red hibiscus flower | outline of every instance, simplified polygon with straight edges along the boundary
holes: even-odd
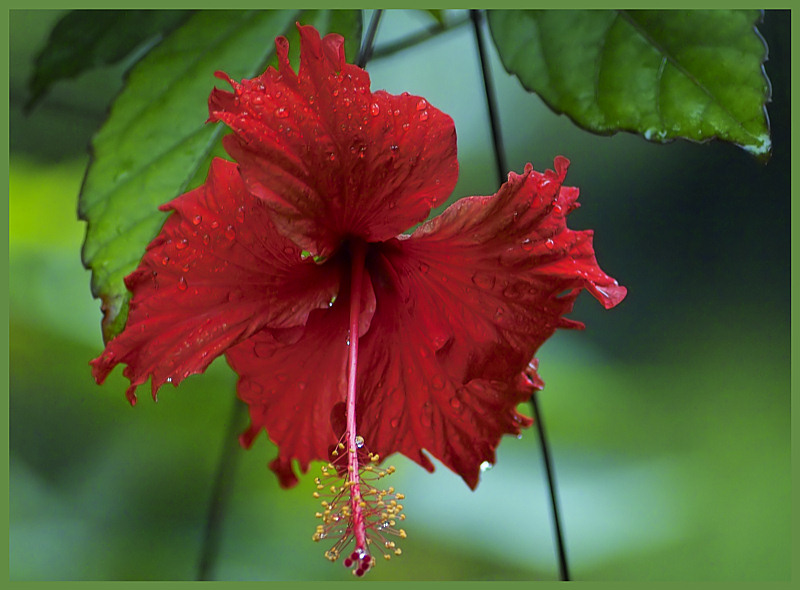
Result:
[[[328,512],[315,536],[326,537],[342,515],[349,525],[341,531],[357,548],[344,562],[360,575],[371,565],[366,536],[394,524],[400,512],[397,493],[372,487],[365,475],[380,458],[398,452],[433,471],[428,452],[476,487],[482,462],[493,462],[500,438],[531,424],[515,407],[542,386],[536,372],[535,351],[557,329],[583,326],[565,318],[580,291],[587,288],[607,309],[622,301],[627,291],[597,267],[590,231],[569,231],[565,216],[577,206],[578,189],[563,186],[568,161],[557,157],[553,171],[513,173],[495,195],[464,198],[408,235],[401,233],[423,220],[450,195],[457,181],[456,138],[453,120],[420,97],[371,91],[368,73],[345,61],[342,38],[300,25],[301,53],[299,72],[290,68],[286,38],[276,39],[279,67],[240,84],[219,73],[233,88],[233,93],[214,89],[209,100],[210,121],[222,121],[234,132],[224,138],[224,147],[236,163],[214,159],[205,184],[162,207],[173,212],[126,283],[133,295],[126,327],[92,363],[94,378],[101,383],[116,364],[125,363],[131,404],[136,387],[150,378],[153,396],[166,381],[176,385],[223,353],[238,376],[238,396],[249,405],[251,426],[241,439],[246,447],[264,429],[279,450],[271,466],[285,487],[296,483],[293,460],[304,473],[313,460],[331,460],[329,475],[347,479],[323,505]],[[328,553],[334,559],[346,543]],[[374,505],[394,507],[373,512]]]

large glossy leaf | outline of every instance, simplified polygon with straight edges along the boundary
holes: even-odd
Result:
[[[69,12],[55,25],[45,46],[37,57],[29,85],[30,95],[26,108],[30,109],[48,91],[52,84],[60,80],[73,77],[91,69],[116,63],[137,49],[154,42],[184,21],[190,16],[190,11],[176,10],[79,10]]]
[[[256,76],[275,58],[274,38],[280,34],[292,37],[296,21],[318,24],[323,32],[333,27],[358,43],[361,27],[360,12],[332,16],[323,10],[302,14],[298,11],[203,11],[197,13],[145,56],[131,71],[124,89],[114,103],[108,119],[93,140],[93,155],[79,199],[79,216],[88,222],[83,258],[85,266],[92,270],[92,294],[102,299],[104,339],[109,340],[124,327],[129,296],[123,278],[135,269],[147,245],[158,232],[166,216],[157,207],[204,180],[211,154],[218,153],[223,125],[206,125],[208,95],[217,81],[213,75],[216,70],[223,70],[235,79]]]
[[[735,143],[760,158],[768,159],[771,144],[765,106],[770,97],[770,85],[762,66],[768,50],[756,27],[762,14],[755,10],[659,11],[596,11],[489,11],[488,18],[493,37],[506,70],[516,75],[527,89],[538,93],[554,111],[566,114],[584,129],[603,134],[625,131],[640,133],[649,140],[665,142],[679,137],[701,142],[715,137]]]

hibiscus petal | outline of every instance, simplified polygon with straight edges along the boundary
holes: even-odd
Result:
[[[280,447],[278,456],[270,465],[283,487],[292,487],[297,481],[291,462],[296,459],[302,472],[306,472],[311,461],[328,459],[328,448],[335,444],[342,433],[336,431],[331,416],[334,406],[346,400],[349,314],[349,294],[346,289],[329,309],[312,311],[300,339],[290,342],[280,341],[268,330],[262,330],[226,352],[227,360],[240,377],[237,387],[238,395],[250,408],[251,426],[240,439],[244,447],[249,447],[258,433],[265,428],[271,441]],[[369,276],[365,274],[362,285],[361,320],[360,332],[366,332],[376,307],[376,300]]]
[[[152,376],[153,396],[163,383],[171,381],[175,385],[190,374],[201,372],[221,353],[262,328],[286,329],[304,325],[312,309],[326,307],[338,290],[339,269],[334,263],[321,267],[301,258],[300,249],[275,231],[263,202],[246,192],[235,163],[214,159],[206,184],[164,205],[163,210],[174,210],[157,237],[149,246],[140,266],[125,281],[133,296],[125,330],[110,342],[101,356],[92,361],[94,378],[100,383],[119,362],[128,364],[123,373],[130,380],[129,399],[135,403],[134,389]]]
[[[301,41],[300,69],[296,75],[287,61],[288,43],[282,38],[276,41],[280,70],[268,69],[262,76],[239,84],[219,73],[235,89],[233,93],[214,89],[209,101],[210,121],[224,121],[235,133],[224,138],[225,149],[239,162],[248,190],[268,203],[277,229],[317,257],[329,257],[344,238],[356,236],[370,243],[389,239],[428,217],[431,208],[440,204],[449,196],[457,181],[456,138],[453,120],[422,98],[406,94],[395,96],[382,91],[371,92],[368,73],[345,61],[342,37],[331,34],[322,39],[313,27],[299,26]]]
[[[542,386],[533,356],[542,343],[559,327],[583,327],[565,318],[579,292],[586,287],[609,308],[625,296],[625,289],[598,268],[592,248],[591,233],[566,229],[566,215],[576,207],[577,189],[562,186],[567,164],[565,159],[556,160],[556,171],[536,172],[528,165],[523,175],[511,174],[496,196],[463,198],[438,217],[420,226],[410,237],[384,243],[367,262],[375,287],[378,306],[362,345],[360,392],[361,433],[374,451],[383,454],[399,451],[428,468],[432,466],[421,450],[425,449],[463,477],[472,488],[477,484],[481,462],[494,460],[494,451],[503,433],[516,434],[531,421],[517,413],[515,407]]]

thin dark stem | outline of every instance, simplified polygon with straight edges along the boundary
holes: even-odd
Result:
[[[356,63],[358,67],[364,68],[367,62],[371,58],[374,48],[374,43],[378,25],[383,12],[383,9],[378,9],[373,12],[367,31],[365,39],[360,48]]]
[[[559,566],[560,578],[563,581],[569,581],[570,579],[559,514],[560,514],[557,497],[554,470],[552,466],[551,458],[543,421],[536,394],[531,396],[531,403],[533,408],[534,418],[539,436],[545,467],[546,474],[550,492],[552,512],[553,516]]]
[[[202,546],[197,573],[197,581],[210,581],[219,547],[223,511],[231,492],[237,460],[239,456],[238,434],[242,428],[245,405],[234,396],[234,405],[232,409],[223,441],[207,514]]]
[[[478,10],[470,10],[470,16],[473,24],[477,45],[491,127],[492,138],[499,184],[503,184],[506,180],[505,175],[508,171],[501,133],[499,117],[494,88],[482,34],[482,12]]]
[[[383,58],[422,43],[444,33],[455,29],[467,23],[470,19],[467,15],[447,23],[435,23],[424,29],[396,41],[375,48],[373,55],[374,59]]]
[[[503,145],[498,111],[488,58],[482,36],[482,21],[483,13],[479,10],[470,10],[470,17],[473,24],[479,56],[490,121],[498,178],[500,185],[506,180],[505,175],[508,169]],[[538,403],[536,395],[530,397],[542,451],[548,485],[550,493],[560,573],[560,580],[565,581],[570,580],[557,499],[554,471],[552,465],[549,446],[547,439],[542,416]]]

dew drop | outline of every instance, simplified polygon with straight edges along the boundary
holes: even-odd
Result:
[[[390,146],[390,150],[394,153],[396,153],[399,148],[399,146],[395,144],[394,144]]]
[[[422,97],[418,102],[416,106],[417,110],[421,111],[427,108],[428,104],[426,100]]]
[[[276,117],[283,119],[288,117],[290,115],[289,114],[285,107],[279,107],[279,108],[275,110],[275,113]],[[276,98],[278,96],[277,92],[276,94]]]
[[[554,242],[552,239],[548,238],[545,243],[545,245],[547,249],[552,250],[555,246]]]
[[[420,113],[419,118],[420,121],[426,121],[428,118],[428,112],[427,110]]]
[[[204,245],[206,245],[206,246],[210,244],[210,237],[208,234],[204,234],[202,240]]]
[[[380,112],[380,108],[378,104],[377,103],[373,103],[371,107],[371,112],[372,116],[377,116]]]
[[[399,425],[399,419],[397,418],[392,418],[390,422],[390,426],[393,428],[397,428]]]
[[[498,306],[495,312],[495,319],[498,320],[502,318],[505,313],[505,308],[502,306]]]
[[[181,240],[175,244],[176,249],[181,250],[185,249],[188,245],[187,239],[183,239]]]
[[[534,243],[530,238],[526,238],[522,243],[522,249],[526,251],[531,251],[534,247]]]
[[[211,229],[215,229],[219,227],[219,225],[218,221],[214,220],[215,221],[212,221],[210,225]]]
[[[181,276],[178,283],[178,289],[182,291],[186,290],[188,286],[186,281],[184,277],[182,276]]]
[[[237,209],[235,216],[236,220],[240,223],[244,223],[245,213],[244,208],[245,207],[241,206]]]
[[[164,256],[161,260],[161,264],[164,266],[166,266],[169,262],[170,258],[168,256]]]
[[[485,472],[491,470],[493,466],[492,463],[491,463],[487,461],[483,461],[480,466],[480,470],[481,472]]]
[[[364,439],[362,436],[358,435],[355,438],[355,443],[357,448],[362,448],[364,445]]]
[[[198,225],[202,222],[202,218],[201,215],[195,215],[192,220],[193,225],[197,226]]]
[[[403,123],[402,126],[403,130],[408,130],[410,126],[411,125],[407,122],[405,123]]]
[[[450,405],[454,410],[459,411],[462,409],[462,404],[460,400],[456,397],[452,397],[450,400]]]
[[[430,268],[429,265],[424,262],[420,262],[419,265],[419,269],[423,274],[427,274],[428,273]]]
[[[331,152],[328,153],[328,158],[330,161],[334,161],[336,158],[336,157],[335,153]]]
[[[494,287],[496,282],[496,278],[493,274],[482,272],[478,272],[472,275],[472,282],[477,286],[483,289],[490,290]]]

